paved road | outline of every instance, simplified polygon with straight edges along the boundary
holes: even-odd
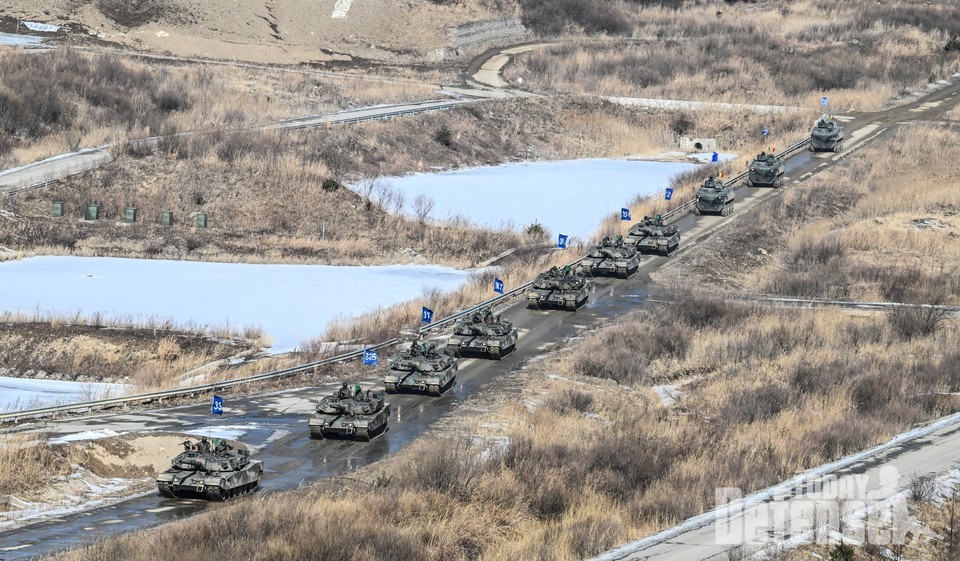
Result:
[[[830,475],[837,477],[840,485],[867,483],[865,489],[888,498],[901,491],[912,475],[944,472],[960,466],[960,415],[944,421],[945,427],[930,435],[909,439],[892,447],[881,447],[853,464],[826,470]],[[718,543],[725,530],[757,526],[756,520],[766,520],[774,500],[767,500],[730,518],[697,517],[654,536],[644,538],[597,557],[596,561],[630,560],[695,561],[726,559],[730,544]],[[789,160],[787,168],[787,189],[793,181],[802,181],[872,141],[892,135],[899,126],[916,121],[939,121],[942,113],[959,104],[960,85],[952,85],[912,103],[880,113],[859,116],[846,124],[847,136],[844,153],[803,153]],[[789,496],[784,502],[792,515],[786,518],[796,528],[801,526],[801,506],[810,503],[811,485],[791,485],[788,481],[778,491]],[[738,192],[739,215],[756,202],[779,194],[781,190],[740,188]],[[746,540],[747,548],[783,541],[791,535],[782,528],[790,528],[790,523],[779,523],[768,533],[764,532],[760,540]],[[693,233],[694,245],[711,234],[713,230],[707,229],[698,235]],[[894,485],[889,485],[891,472],[900,474]]]

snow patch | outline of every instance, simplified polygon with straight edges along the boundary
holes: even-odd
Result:
[[[351,7],[353,0],[337,0],[332,14],[332,18],[337,19],[346,18],[349,11]]]
[[[71,442],[87,440],[95,440],[105,438],[120,436],[127,433],[125,432],[119,432],[109,429],[98,430],[86,431],[56,438],[49,441],[50,444],[63,444]]]
[[[676,404],[682,396],[682,394],[679,390],[678,386],[674,385],[661,385],[652,387],[652,389],[659,397],[663,406],[665,407],[669,407]]]
[[[255,423],[250,425],[214,426],[186,431],[185,434],[210,438],[216,438],[230,440],[236,440],[248,432],[257,428]]]

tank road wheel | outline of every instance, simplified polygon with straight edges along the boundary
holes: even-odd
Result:
[[[428,388],[428,393],[432,396],[437,397],[441,396],[441,389],[439,385],[430,385]]]
[[[176,495],[169,484],[159,484],[158,487],[160,494],[168,498],[176,498]]]
[[[529,309],[534,309],[538,310],[542,308],[541,307],[539,301],[540,300],[528,300],[527,307]]]
[[[228,492],[220,487],[214,488],[207,488],[204,492],[206,499],[212,501],[225,501],[228,497]]]
[[[322,427],[311,426],[310,429],[310,437],[313,439],[321,440],[324,438],[323,431]]]
[[[392,394],[397,393],[397,388],[396,383],[385,383],[385,391]]]
[[[779,188],[783,186],[784,184],[784,180],[783,176],[779,176],[775,181],[773,185],[774,188]]]
[[[369,442],[371,439],[368,428],[367,427],[357,428],[356,437],[360,440]]]
[[[501,360],[502,356],[502,354],[501,349],[497,348],[495,349],[491,349],[488,354],[490,359],[495,360]]]

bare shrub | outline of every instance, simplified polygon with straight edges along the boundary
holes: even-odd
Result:
[[[586,413],[590,411],[594,400],[593,396],[589,393],[578,390],[567,389],[559,393],[552,393],[544,402],[545,406],[559,414],[568,414],[573,412]]]
[[[937,491],[937,486],[935,478],[932,475],[927,474],[923,475],[912,475],[908,484],[911,500],[919,504],[924,504],[930,502],[935,498]]]

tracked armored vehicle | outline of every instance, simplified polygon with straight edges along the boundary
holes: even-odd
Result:
[[[771,153],[765,152],[761,152],[750,165],[748,176],[746,183],[748,187],[766,187],[768,186],[777,188],[782,187],[784,182],[785,164],[784,160]]]
[[[635,247],[642,253],[655,253],[666,256],[678,248],[680,240],[680,235],[677,227],[663,223],[662,217],[658,214],[654,217],[645,216],[641,222],[631,227],[625,242]]]
[[[171,467],[157,476],[158,490],[163,496],[173,498],[198,498],[219,501],[225,500],[251,491],[256,488],[262,476],[263,468],[261,461],[251,459],[249,451],[244,445],[221,440],[216,444],[202,437],[197,443],[188,440],[183,443],[184,451],[172,460]]]
[[[511,322],[501,319],[499,315],[492,313],[488,308],[476,312],[469,317],[457,322],[453,333],[448,341],[448,347],[458,356],[479,356],[499,360],[515,349],[518,336],[517,329],[513,327]]]
[[[839,152],[843,149],[844,131],[844,127],[831,116],[825,116],[819,119],[811,129],[810,138],[810,150],[815,152],[828,151]]]
[[[574,311],[584,305],[588,298],[588,283],[586,279],[569,268],[560,269],[553,266],[551,269],[537,277],[527,295],[528,307],[537,309],[546,308],[559,308]]]
[[[433,396],[439,396],[454,383],[458,367],[457,359],[446,352],[438,352],[434,344],[420,340],[412,342],[409,349],[402,352],[393,362],[384,379],[385,388],[388,393],[403,392],[425,392]]]
[[[335,437],[352,438],[368,441],[383,433],[387,428],[390,411],[390,404],[386,403],[383,392],[360,392],[359,385],[355,386],[356,390],[352,392],[345,383],[340,390],[322,399],[316,407],[316,413],[309,421],[311,438],[318,439]]]
[[[695,202],[693,210],[696,215],[709,213],[725,216],[733,213],[735,195],[734,191],[721,180],[711,176],[704,183],[698,191],[695,198]]]
[[[626,245],[621,235],[613,238],[606,237],[597,245],[591,248],[581,262],[581,268],[594,276],[616,276],[625,279],[635,274],[639,267],[638,249],[632,245]]]

